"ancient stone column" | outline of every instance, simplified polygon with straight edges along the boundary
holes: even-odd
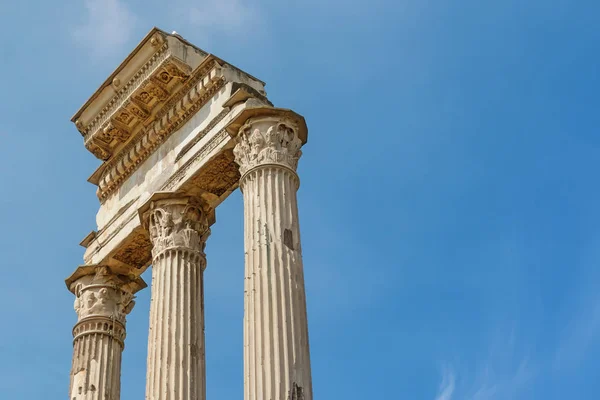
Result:
[[[234,153],[241,172],[240,186],[244,200],[245,263],[244,363],[244,400],[312,400],[312,389],[304,279],[296,193],[299,185],[296,169],[303,140],[299,135],[299,127],[296,120],[288,117],[289,112],[278,113],[271,110],[267,116],[251,118],[240,128]]]
[[[131,311],[134,305],[134,293],[147,286],[141,278],[115,274],[107,266],[82,266],[67,280],[68,287],[76,296],[74,308],[78,316],[78,321],[73,330],[74,348],[71,373],[70,400],[120,400],[121,355],[124,347],[126,315]]]
[[[204,305],[203,292],[203,272],[206,266],[205,243],[210,233],[209,227],[215,216],[203,203],[193,198],[165,193],[157,193],[140,210],[141,221],[149,232],[153,246],[152,253],[153,259],[147,370],[146,400],[205,400],[205,377]]]

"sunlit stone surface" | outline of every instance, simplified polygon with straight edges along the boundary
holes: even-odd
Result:
[[[271,115],[252,118],[241,127],[234,153],[242,174],[240,186],[244,196],[245,258],[244,371],[245,400],[273,399],[277,400],[298,399],[312,400],[312,391],[305,292],[296,192],[299,185],[296,169],[302,146],[297,122],[286,117],[285,113],[271,113]]]
[[[120,392],[121,355],[125,337],[125,316],[132,310],[134,294],[146,286],[139,276],[152,264],[152,278],[146,390],[147,400],[204,400],[206,396],[206,367],[205,363],[203,273],[207,263],[204,251],[218,205],[240,186],[244,197],[245,241],[244,400],[312,400],[312,389],[304,281],[296,192],[300,183],[295,170],[308,134],[304,118],[289,110],[274,107],[266,96],[264,83],[221,59],[198,48],[175,33],[169,34],[154,28],[71,119],[83,137],[85,147],[102,163],[88,180],[96,186],[100,206],[96,219],[97,229],[89,233],[80,244],[85,247],[84,262],[67,281],[68,288],[75,294],[78,321],[74,329],[74,346],[70,400],[119,400]]]

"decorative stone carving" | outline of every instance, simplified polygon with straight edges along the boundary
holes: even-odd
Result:
[[[153,77],[142,86],[142,91],[133,98],[135,98],[147,106],[150,106],[154,100],[154,102],[163,101],[167,99],[169,95],[169,93],[165,85],[159,80]]]
[[[96,274],[88,285],[78,282],[75,289],[76,296],[74,308],[77,313],[80,320],[90,316],[104,316],[122,321],[124,321],[125,316],[133,307],[134,303],[132,294],[119,289],[118,285],[113,282],[115,277],[110,275],[108,267],[98,267]]]
[[[112,154],[112,153],[108,144],[99,138],[91,139],[87,145],[86,145],[89,151],[90,151],[98,158],[103,160],[107,160]]]
[[[102,132],[99,136],[104,142],[109,143],[114,139],[120,142],[125,142],[130,136],[130,132],[129,128],[125,125],[120,123],[116,120],[109,121],[102,129]]]
[[[108,111],[97,120],[93,121],[86,129],[84,135],[86,148],[104,160],[110,158],[120,142],[125,142],[141,124],[147,125],[151,116],[151,111],[167,100],[172,94],[176,97],[180,97],[184,94],[178,94],[180,87],[179,83],[184,82],[189,78],[189,74],[183,71],[189,71],[189,67],[173,58],[165,58],[157,72],[141,81],[136,83],[137,90],[132,92],[123,92],[123,97],[117,102],[118,106],[113,106],[112,114]],[[99,139],[103,143],[101,153],[97,150]],[[113,139],[118,139],[115,145]]]
[[[199,202],[191,199],[166,200],[152,201],[149,210],[144,218],[147,218],[148,228],[153,245],[152,253],[154,258],[168,248],[178,247],[197,252],[204,252],[205,242],[210,233],[207,211]]]
[[[202,170],[196,175],[191,178],[183,188],[191,191],[207,192],[219,197],[236,187],[240,178],[239,168],[234,161],[232,150],[227,150],[210,160]]]
[[[188,172],[196,167],[206,157],[220,145],[224,144],[228,140],[229,136],[228,132],[224,128],[202,147],[195,155],[182,165],[180,169],[169,178],[166,183],[162,186],[162,190],[166,191],[173,190],[184,178]]]
[[[151,254],[152,244],[147,235],[142,228],[135,232],[135,233],[130,240],[121,247],[112,257],[117,260],[137,269],[144,269],[151,261],[152,256]]]
[[[138,97],[145,89],[150,82],[160,82],[160,87],[159,92],[154,91],[155,97],[161,97],[165,100],[164,94],[169,92],[172,87],[175,83],[174,78],[178,82],[184,81],[189,78],[190,66],[173,57],[166,45],[157,49],[155,53],[132,79],[123,86],[118,78],[113,79],[113,86],[119,90],[111,100],[97,115],[90,123],[86,125],[80,119],[77,126],[84,137],[95,134],[99,126],[101,126],[109,119],[114,116],[118,116],[123,114],[123,110],[130,98]],[[127,123],[131,122],[130,115],[120,120],[127,120]],[[146,118],[141,115],[140,118]]]
[[[94,317],[104,317],[112,319],[124,324],[126,316],[133,308],[135,304],[134,297],[134,292],[146,286],[139,277],[132,278],[122,275],[113,274],[108,266],[97,266],[87,273],[79,277],[71,283],[71,289],[76,296],[74,304],[74,308],[78,316],[79,321]]]
[[[197,110],[209,101],[225,84],[225,79],[222,73],[220,64],[214,60],[209,58],[204,66],[195,71],[192,76],[186,78],[186,74],[173,75],[171,79],[183,80],[184,84],[173,97],[163,105],[153,118],[153,122],[146,121],[145,125],[125,147],[119,151],[119,156],[108,161],[99,176],[95,178],[93,183],[98,184],[98,196],[101,201],[105,200],[120,187],[121,183],[136,170],[139,165],[163,142],[175,131],[191,118]],[[130,121],[145,115],[139,106],[135,107],[129,102],[124,113],[116,119],[123,124],[134,124]],[[149,83],[149,87],[160,92],[160,85],[166,85],[158,80]],[[149,91],[142,91],[139,96],[145,93],[152,93]],[[104,156],[111,153],[98,153]],[[157,99],[161,98],[158,92]],[[169,72],[175,74],[173,70]]]
[[[301,154],[302,141],[298,136],[298,127],[291,121],[283,121],[274,117],[266,117],[264,118],[253,118],[243,125],[238,136],[238,143],[234,150],[235,159],[236,163],[240,165],[240,171],[242,175],[258,165],[274,164],[283,165],[295,171]]]

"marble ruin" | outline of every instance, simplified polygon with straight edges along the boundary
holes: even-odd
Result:
[[[244,199],[245,265],[245,284],[243,336],[244,400],[312,400],[312,388],[304,280],[296,194],[299,184],[296,168],[308,133],[304,118],[291,110],[274,107],[266,96],[263,82],[195,46],[176,33],[170,34],[154,28],[71,119],[84,139],[84,146],[103,162],[88,180],[96,186],[100,206],[96,220],[98,229],[87,235],[80,244],[85,247],[84,262],[65,282],[74,296],[77,321],[73,329],[74,344],[69,400],[120,400],[121,359],[126,337],[126,316],[133,311],[135,294],[147,286],[140,276],[152,264],[152,275],[146,387],[146,400],[205,400],[206,377],[204,331],[204,271],[209,261],[204,252],[218,205],[239,186]]]

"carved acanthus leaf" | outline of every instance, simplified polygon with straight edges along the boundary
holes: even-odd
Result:
[[[210,233],[209,224],[206,209],[202,207],[199,203],[191,202],[184,203],[180,202],[158,201],[152,204],[147,216],[148,220],[148,227],[153,246],[152,252],[154,257],[166,250],[170,248],[182,248],[197,252],[203,253],[205,247],[205,243]]]
[[[237,139],[238,142],[234,149],[235,161],[240,167],[240,171],[242,175],[257,166],[269,164],[276,164],[285,166],[295,171],[301,154],[301,150],[302,142],[298,136],[298,132],[297,127],[293,123],[286,121],[281,121],[271,118],[264,118],[249,121],[241,127]]]

